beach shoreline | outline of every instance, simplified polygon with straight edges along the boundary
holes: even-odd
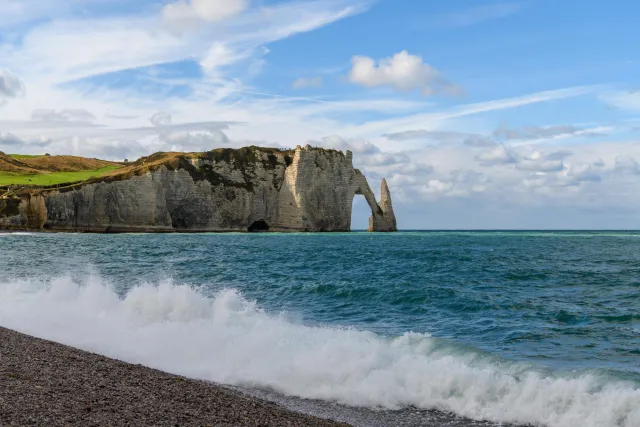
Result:
[[[0,327],[0,426],[45,425],[49,426],[88,425],[173,426],[290,426],[345,427],[349,424],[319,418],[289,410],[280,405],[260,399],[211,383],[177,376],[140,365],[134,365]]]

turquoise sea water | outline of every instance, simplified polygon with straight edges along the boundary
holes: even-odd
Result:
[[[285,395],[406,415],[404,425],[418,424],[421,410],[435,409],[478,420],[554,426],[640,427],[640,232],[404,232],[395,234],[198,234],[136,235],[26,234],[0,235],[0,325],[126,360],[194,377]]]

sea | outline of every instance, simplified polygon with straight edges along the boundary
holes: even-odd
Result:
[[[519,425],[561,427],[640,427],[640,232],[472,232],[431,232],[303,234],[113,234],[0,233],[0,326],[119,359],[190,377],[223,384],[304,412],[346,421],[356,426],[490,426]]]

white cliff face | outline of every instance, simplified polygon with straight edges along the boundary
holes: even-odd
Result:
[[[350,231],[353,196],[363,194],[372,208],[371,231],[396,231],[395,218],[387,185],[383,180],[382,205],[378,205],[365,177],[352,166],[352,154],[331,150],[315,149],[308,146],[291,152],[285,152],[254,147],[237,150],[222,150],[196,155],[183,155],[144,170],[145,160],[129,176],[82,184],[59,190],[42,190],[43,202],[38,204],[39,211],[31,214],[30,228],[38,228],[35,223],[47,229],[66,231],[119,232],[133,231],[152,232],[189,231]],[[0,224],[26,224],[25,218],[16,217],[14,208],[13,217],[0,218]],[[22,209],[20,215],[25,216],[26,209]]]
[[[316,231],[350,231],[351,214],[353,198],[356,192],[355,173],[352,163],[352,156],[349,151],[345,156],[342,152],[307,148],[297,147],[294,154],[292,164],[286,168],[284,183],[278,194],[278,212],[274,220],[274,227],[281,230]]]

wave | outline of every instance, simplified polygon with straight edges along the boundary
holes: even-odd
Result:
[[[315,327],[295,322],[283,315],[268,314],[231,288],[208,297],[189,287],[167,282],[137,286],[121,297],[100,277],[88,276],[79,283],[68,277],[47,280],[25,279],[0,284],[0,325],[26,333],[133,363],[137,363],[180,375],[232,385],[269,389],[288,396],[330,401],[352,406],[391,409],[411,407],[449,411],[472,419],[562,427],[637,427],[640,423],[640,390],[636,386],[593,374],[555,375],[493,358],[471,350],[463,353],[455,346],[443,346],[441,341],[424,334],[409,333],[393,338],[385,338],[370,332],[347,328]]]

